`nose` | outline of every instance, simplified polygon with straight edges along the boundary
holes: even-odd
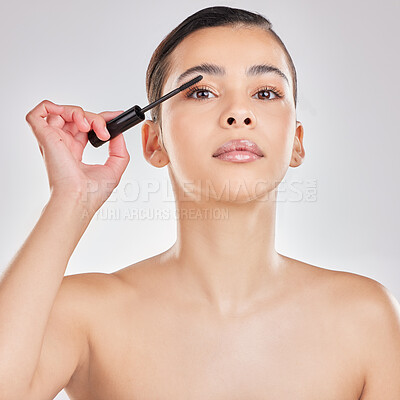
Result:
[[[240,128],[248,126],[250,128],[254,128],[256,125],[256,119],[253,113],[250,109],[244,108],[242,109],[230,110],[221,115],[221,123],[223,127],[228,128],[232,127],[236,128]]]
[[[237,124],[237,123],[234,117],[229,117],[227,121],[228,124],[230,125]],[[244,121],[244,124],[247,125],[251,124],[251,120],[248,116]]]

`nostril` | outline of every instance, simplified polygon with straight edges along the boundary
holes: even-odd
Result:
[[[231,124],[233,123],[234,119],[234,118],[230,117],[229,119],[228,117],[228,124],[232,125]]]
[[[245,122],[246,125],[250,124],[250,118],[246,118],[244,122]]]

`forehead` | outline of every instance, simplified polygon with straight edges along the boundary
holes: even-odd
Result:
[[[218,65],[224,68],[229,76],[235,75],[242,76],[247,68],[252,65],[261,64],[267,64],[272,65],[280,69],[288,77],[290,77],[290,72],[288,68],[284,51],[270,33],[257,27],[243,27],[222,26],[201,29],[190,34],[175,48],[171,55],[170,61],[171,65],[170,73],[166,82],[166,89],[171,90],[176,86],[179,75],[193,66],[205,63],[210,63]]]

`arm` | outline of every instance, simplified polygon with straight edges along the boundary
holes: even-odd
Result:
[[[398,302],[390,292],[382,285],[378,283],[377,284],[371,300],[373,305],[368,308],[368,317],[364,326],[364,348],[366,371],[364,388],[360,400],[389,400],[400,399],[400,306]]]
[[[0,398],[14,399],[22,399],[37,370],[43,342],[51,311],[55,319],[61,324],[61,319],[56,316],[65,310],[64,289],[60,294],[58,304],[54,303],[64,277],[68,261],[90,220],[90,217],[83,217],[85,211],[73,197],[52,197],[46,206],[33,230],[0,279]],[[67,341],[64,346],[72,345],[65,353],[66,359],[58,362],[58,368],[62,368],[58,377],[58,383],[72,374],[77,365],[83,349],[83,337],[78,327],[72,324],[62,335]],[[50,329],[54,329],[50,323]]]
[[[93,128],[100,139],[106,140],[111,136],[105,130],[106,120],[110,120],[122,112],[90,113],[77,106],[59,106],[45,99],[27,114],[26,119],[36,137],[47,169],[51,196],[33,230],[0,279],[0,399],[41,399],[49,397],[54,389],[65,385],[83,358],[86,350],[84,320],[74,305],[77,286],[69,284],[74,280],[63,278],[68,261],[94,214],[107,199],[118,184],[130,159],[122,134],[109,141],[109,157],[104,165],[89,165],[82,162],[83,151],[88,141],[88,131]],[[44,379],[44,372],[50,372],[50,379]],[[96,188],[88,191],[88,184]],[[56,359],[61,355],[67,358],[61,360]]]

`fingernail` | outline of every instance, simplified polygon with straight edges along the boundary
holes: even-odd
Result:
[[[104,128],[106,133],[110,136],[110,134],[106,126]]]
[[[90,128],[90,125],[86,118],[84,116],[84,121],[86,125]]]

